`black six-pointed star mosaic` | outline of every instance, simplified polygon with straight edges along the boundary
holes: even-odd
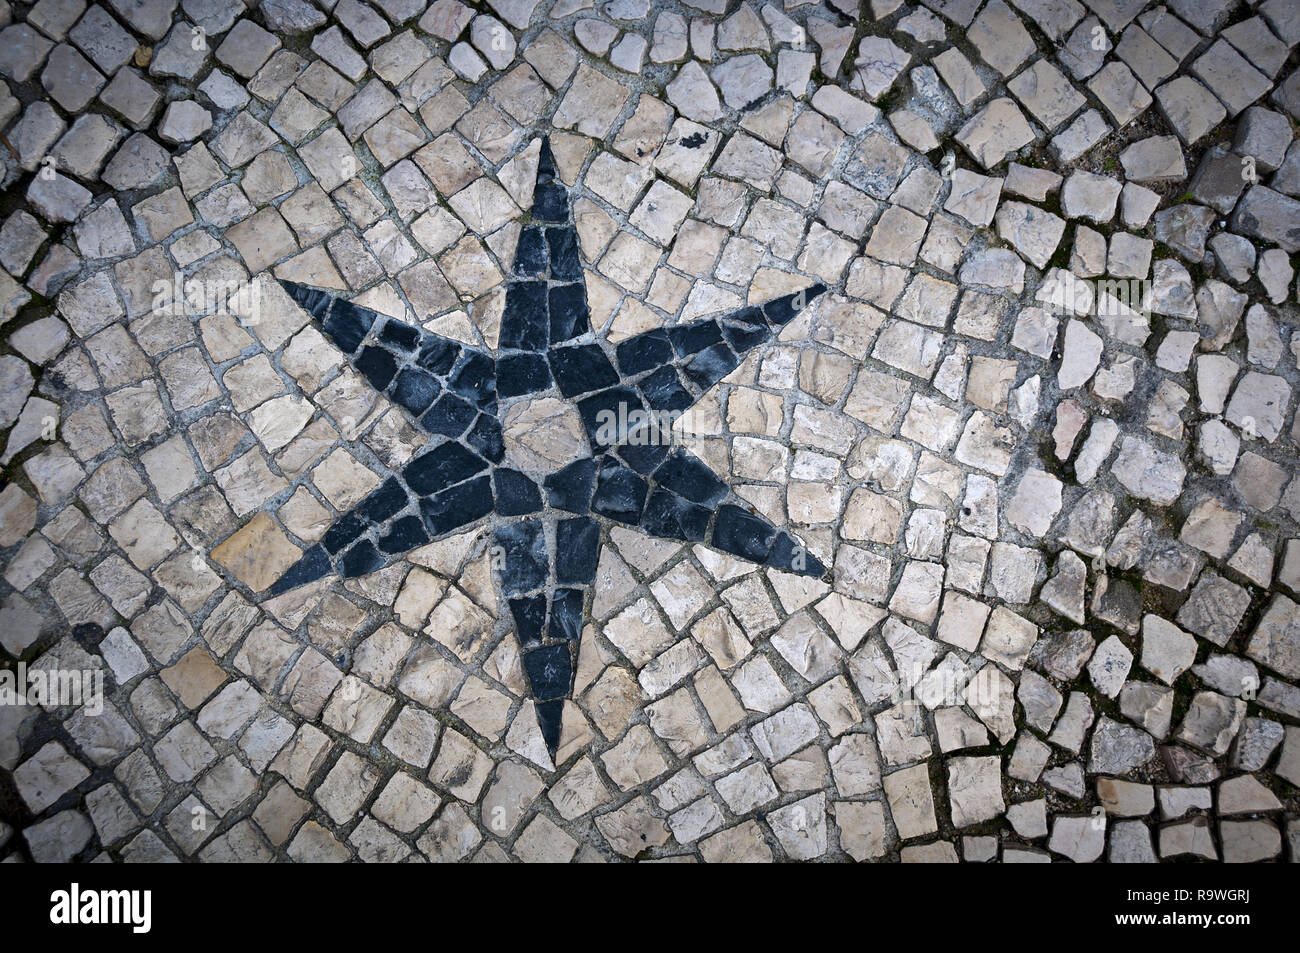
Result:
[[[549,141],[542,139],[531,218],[523,224],[507,289],[496,356],[293,282],[282,284],[372,386],[406,411],[430,439],[430,445],[337,521],[269,590],[275,596],[335,572],[347,578],[374,572],[409,551],[489,519],[494,522],[498,584],[509,606],[542,735],[553,758],[559,744],[563,702],[570,694],[576,650],[596,573],[602,521],[632,525],[653,536],[706,544],[752,562],[815,577],[826,571],[795,537],[754,512],[704,463],[670,439],[669,422],[739,365],[747,352],[776,335],[807,303],[826,290],[820,285],[728,314],[643,332],[613,346],[593,336],[568,191],[558,179]],[[584,445],[572,461],[546,472],[525,472],[508,460],[502,407],[543,397],[576,409]]]

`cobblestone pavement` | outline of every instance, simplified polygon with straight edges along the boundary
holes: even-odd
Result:
[[[1295,267],[1300,246],[1300,22],[1293,0],[826,0],[608,0],[374,0],[46,0],[0,3],[0,138],[5,190],[0,223],[0,658],[0,853],[5,861],[801,860],[1004,861],[1295,860],[1300,849],[1300,344]]]

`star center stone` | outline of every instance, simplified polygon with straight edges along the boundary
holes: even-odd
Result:
[[[582,422],[577,410],[570,403],[551,397],[542,397],[518,402],[507,410],[503,419],[503,435],[507,458],[514,467],[535,477],[544,477],[559,470],[579,457],[590,455]]]

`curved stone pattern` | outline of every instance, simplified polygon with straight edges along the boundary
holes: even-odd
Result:
[[[464,860],[1295,861],[1300,844],[1300,284],[1300,83],[1294,3],[1113,0],[674,2],[268,0],[257,5],[47,1],[0,7],[0,131],[6,144],[0,241],[0,787],[0,860]]]

